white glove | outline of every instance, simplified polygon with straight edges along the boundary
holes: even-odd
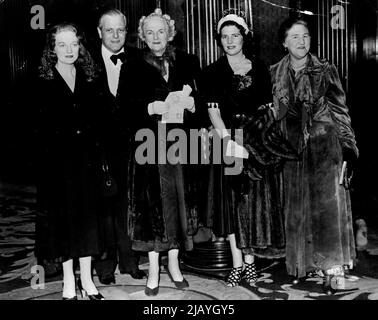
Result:
[[[233,140],[229,140],[227,145],[226,152],[226,156],[233,157],[248,159],[248,151],[242,146],[238,144],[234,141]]]
[[[161,115],[168,112],[169,110],[169,106],[166,102],[160,101],[154,101],[148,105],[148,111],[149,115],[157,114]]]
[[[193,113],[194,111],[195,113],[195,107],[194,98],[190,96],[186,97],[185,96],[182,100],[183,105],[184,109],[186,109]]]

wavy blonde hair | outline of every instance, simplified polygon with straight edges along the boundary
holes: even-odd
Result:
[[[160,8],[156,8],[158,9],[155,9],[153,13],[152,13],[147,16],[142,16],[139,21],[138,32],[139,38],[144,41],[145,41],[145,36],[143,28],[147,21],[152,18],[154,17],[158,17],[160,18],[166,23],[168,32],[168,41],[172,41],[175,35],[176,35],[175,22],[168,14],[162,14],[162,12]]]

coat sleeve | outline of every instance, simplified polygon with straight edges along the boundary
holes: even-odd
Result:
[[[275,120],[280,120],[286,112],[287,108],[280,105],[282,104],[280,104],[276,89],[278,80],[277,77],[277,64],[275,65],[270,66],[269,70],[270,74],[270,78],[272,86],[271,88],[272,90],[272,102],[271,107]]]
[[[340,142],[342,147],[348,149],[352,149],[357,157],[359,152],[356,144],[355,135],[353,130],[351,126],[351,119],[348,112],[348,108],[346,105],[346,96],[344,91],[336,68],[334,65],[330,65],[328,74],[329,78],[329,83],[328,88],[326,92],[326,96],[332,118],[335,122],[338,129]]]
[[[148,78],[148,74],[144,72],[143,65],[140,60],[136,61],[133,61],[133,64],[127,63],[122,66],[120,75],[119,84],[116,102],[118,106],[117,116],[121,121],[123,126],[132,133],[136,130],[146,127],[151,127],[156,121],[156,115],[150,116],[148,113],[147,108],[149,103],[154,101],[147,92],[149,92],[146,87],[149,83]]]
[[[188,55],[188,64],[187,69],[189,74],[191,74],[192,81],[189,82],[189,84],[193,90],[191,94],[195,101],[195,112],[193,113],[187,110],[184,110],[187,124],[191,128],[195,128],[199,129],[208,127],[208,122],[209,120],[207,110],[207,106],[205,101],[202,96],[201,71],[200,63],[198,57],[193,55]]]

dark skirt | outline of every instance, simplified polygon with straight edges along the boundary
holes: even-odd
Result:
[[[190,245],[190,236],[188,233],[188,210],[186,196],[183,165],[179,164],[173,165],[169,164],[159,165],[135,165],[132,175],[130,194],[129,216],[130,222],[129,232],[133,245],[133,250],[140,251],[153,251],[160,252],[173,249],[188,248]]]
[[[285,256],[285,224],[283,208],[283,185],[282,172],[279,170],[265,170],[262,172],[263,178],[261,181],[253,181],[243,173],[239,176],[228,176],[224,174],[224,165],[212,165],[209,169],[209,188],[208,192],[206,226],[211,227],[215,236],[220,237],[225,237],[230,234],[235,234],[237,246],[246,254],[251,254],[265,258],[280,258]]]
[[[262,179],[258,181],[253,181],[248,177],[242,176],[235,179],[241,179],[245,180],[239,184],[244,187],[238,192],[235,218],[235,231],[237,246],[246,254],[252,254],[264,258],[280,258],[285,256],[285,222],[283,206],[283,184],[282,171],[277,168],[273,168],[260,171]]]
[[[205,226],[212,228],[212,231],[216,237],[225,237],[229,234],[233,234],[235,231],[235,221],[234,217],[235,207],[235,194],[232,189],[231,183],[233,178],[224,174],[225,165],[215,164],[213,165],[209,165],[208,170],[208,179],[207,202],[205,219],[203,220]]]
[[[102,208],[99,185],[100,177],[99,163],[95,159],[95,154],[84,145],[75,143],[69,144],[70,148],[61,147],[49,151],[41,161],[40,178],[38,189],[39,194],[40,210],[36,220],[36,256],[41,260],[56,260],[63,261],[74,258],[100,255],[104,250],[104,238],[100,228]]]
[[[285,156],[292,157],[291,151],[287,147],[286,142],[277,126],[272,126],[273,121],[266,110],[261,116],[249,119],[243,124],[244,135],[244,145],[249,152],[249,158],[243,160],[243,171],[236,175],[225,175],[225,165],[212,165],[210,170],[208,206],[207,214],[212,218],[207,218],[207,226],[211,227],[216,236],[225,236],[229,234],[235,234],[237,246],[246,254],[251,254],[266,258],[280,258],[285,256],[285,228],[283,183],[282,170]],[[256,180],[257,176],[253,174],[253,171],[261,175],[261,180]]]

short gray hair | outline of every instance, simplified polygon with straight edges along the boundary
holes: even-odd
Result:
[[[156,8],[153,13],[152,13],[147,16],[142,16],[139,21],[138,32],[139,38],[144,41],[145,40],[145,36],[143,28],[146,22],[150,19],[154,17],[158,17],[160,18],[166,23],[168,31],[168,35],[169,41],[173,40],[174,36],[176,35],[175,22],[170,16],[166,14],[162,14],[162,12],[160,8]]]

